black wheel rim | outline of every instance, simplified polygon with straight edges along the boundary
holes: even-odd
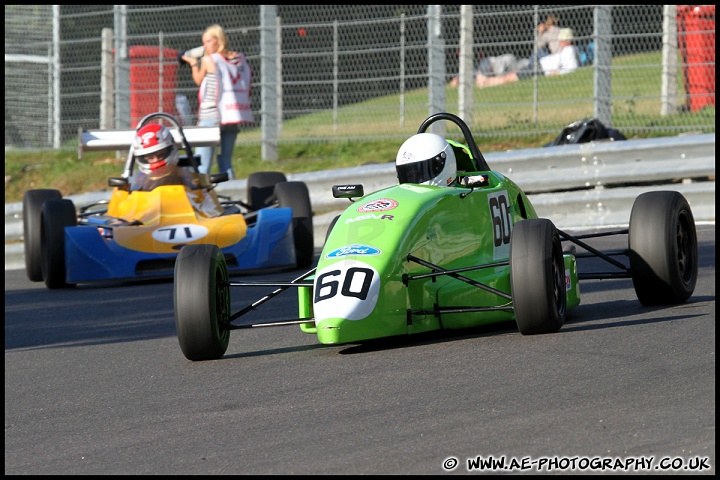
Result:
[[[696,261],[694,248],[695,240],[694,234],[687,215],[681,215],[677,224],[676,231],[677,264],[683,283],[687,285],[692,282],[694,274],[694,266]]]
[[[230,295],[228,283],[228,274],[226,266],[224,264],[216,269],[216,288],[215,290],[216,300],[215,304],[219,331],[219,334],[224,342],[230,334],[229,321],[230,313]]]
[[[562,317],[564,315],[566,306],[565,277],[564,265],[561,247],[559,239],[557,238],[553,240],[553,258],[552,262],[553,274],[553,290],[555,303],[558,315]]]

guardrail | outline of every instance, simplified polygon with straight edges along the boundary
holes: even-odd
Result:
[[[606,141],[485,154],[485,158],[492,169],[512,179],[527,193],[539,216],[549,218],[561,229],[585,228],[627,225],[633,201],[640,193],[656,190],[675,190],[683,194],[691,206],[696,222],[715,222],[715,134],[696,134],[661,138],[612,142]],[[349,200],[332,198],[331,185],[363,183],[366,193],[391,186],[397,183],[394,162],[381,164],[326,171],[287,175],[289,180],[306,182],[313,206],[316,247],[321,247],[330,222],[348,206]],[[24,268],[22,251],[22,203],[5,204],[5,269]],[[219,194],[244,199],[246,195],[246,179],[222,183],[216,188]],[[95,192],[69,197],[78,205],[109,199],[111,192]]]

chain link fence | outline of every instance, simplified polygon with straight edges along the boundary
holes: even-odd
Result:
[[[472,5],[366,5],[309,6],[209,5],[198,6],[122,5],[5,5],[5,146],[19,148],[75,148],[79,129],[132,128],[147,112],[164,111],[180,116],[187,125],[196,123],[197,88],[185,63],[178,63],[178,54],[199,45],[204,28],[217,22],[225,28],[231,49],[245,52],[252,69],[251,103],[257,122],[243,127],[238,142],[347,141],[387,138],[406,139],[429,114],[442,110],[461,115],[477,137],[555,134],[568,124],[585,117],[596,117],[627,135],[674,135],[684,132],[715,133],[715,6]],[[585,65],[572,73],[556,77],[533,76],[506,87],[454,88],[449,84],[459,73],[461,59],[470,59],[475,69],[480,58],[510,54],[527,59],[534,51],[538,22],[550,15],[557,16],[561,27],[573,28],[574,43],[584,55]]]

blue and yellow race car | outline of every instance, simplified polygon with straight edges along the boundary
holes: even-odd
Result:
[[[307,186],[302,182],[288,181],[282,172],[254,172],[247,180],[247,201],[232,200],[215,193],[215,184],[228,180],[227,173],[210,175],[198,173],[198,162],[179,122],[167,113],[153,113],[140,120],[137,130],[154,121],[164,121],[174,126],[173,138],[185,149],[177,164],[192,180],[189,184],[170,184],[158,186],[149,191],[131,189],[137,159],[131,144],[123,175],[108,179],[113,190],[110,199],[76,209],[71,199],[64,199],[57,189],[41,189],[26,191],[23,200],[24,247],[26,274],[31,281],[43,281],[50,289],[71,287],[77,284],[113,280],[138,280],[172,277],[178,252],[186,245],[211,245],[222,253],[229,275],[266,269],[308,268],[312,262],[314,246],[311,203]]]
[[[698,250],[694,218],[687,200],[676,191],[652,191],[636,197],[627,228],[575,236],[558,229],[550,219],[539,218],[527,196],[512,180],[489,168],[465,123],[455,115],[440,112],[427,118],[414,136],[400,148],[396,161],[399,184],[365,195],[361,185],[334,185],[334,197],[352,199],[352,203],[332,222],[316,267],[291,281],[274,284],[274,291],[234,313],[231,308],[231,288],[256,285],[229,280],[227,263],[220,249],[210,245],[183,246],[175,266],[174,291],[175,322],[180,347],[186,358],[194,361],[221,358],[227,350],[231,330],[262,326],[295,324],[323,344],[355,343],[373,339],[449,329],[461,329],[513,321],[523,335],[558,332],[564,324],[567,312],[580,304],[580,279],[631,278],[638,298],[643,305],[665,305],[685,302],[694,292],[698,271]],[[298,293],[298,318],[267,321],[260,323],[242,322],[240,318],[291,287]],[[447,141],[425,131],[438,120],[452,121],[462,133],[464,142]],[[605,253],[588,243],[592,238],[626,234],[629,248]],[[608,271],[578,271],[578,258],[595,257]]]

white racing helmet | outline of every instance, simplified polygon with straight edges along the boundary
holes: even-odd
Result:
[[[430,133],[420,133],[411,137],[403,143],[398,152],[396,159],[396,170],[399,183],[413,183],[440,186],[448,186],[454,181],[457,175],[456,159],[452,148],[442,136]]]
[[[163,167],[177,165],[179,160],[179,155],[172,134],[168,128],[159,124],[150,124],[144,126],[137,131],[133,146],[133,152],[140,171],[146,174],[162,174]]]

